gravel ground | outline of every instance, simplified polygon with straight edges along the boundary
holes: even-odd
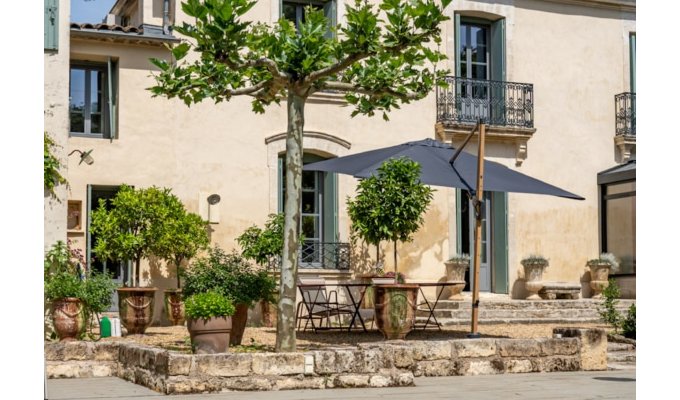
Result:
[[[297,332],[297,346],[299,352],[315,349],[321,349],[326,347],[353,346],[357,343],[376,342],[384,340],[382,336],[376,329],[368,332],[350,332],[328,331],[316,333],[309,332]],[[149,327],[144,335],[132,335],[119,338],[106,338],[102,341],[130,341],[148,345],[157,346],[172,350],[183,352],[190,352],[189,335],[185,326],[173,326],[171,327]],[[482,337],[517,338],[531,338],[552,337],[552,330],[556,327],[575,327],[571,324],[523,324],[479,325],[479,331]],[[244,333],[242,345],[230,350],[236,352],[273,351],[275,343],[276,329],[264,327],[247,327]],[[460,338],[465,338],[469,331],[470,325],[445,327],[442,331],[432,330],[414,330],[407,336],[407,340],[442,340]],[[595,327],[608,329],[606,325],[598,324],[580,324],[579,327]]]

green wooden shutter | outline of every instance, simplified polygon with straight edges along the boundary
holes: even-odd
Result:
[[[59,15],[59,0],[44,0],[44,49],[49,50],[58,50],[58,37]]]
[[[108,120],[109,138],[113,139],[118,137],[117,126],[117,104],[118,82],[118,73],[117,62],[109,57],[108,59],[107,68],[108,85],[107,89],[108,99]]]
[[[461,77],[461,46],[460,40],[461,36],[461,23],[459,14],[455,14],[454,18],[455,22],[454,31],[455,60],[456,65],[455,68],[455,72],[457,77]]]
[[[630,39],[630,44],[629,42],[630,48],[630,91],[635,94],[636,90],[636,34],[631,32]]]
[[[338,242],[338,237],[337,229],[338,223],[338,212],[337,189],[337,174],[333,173],[324,173],[323,180],[323,232],[323,242]]]
[[[507,215],[507,194],[502,192],[492,192],[492,252],[493,270],[492,291],[495,293],[508,293],[509,286],[508,281],[508,238]]]
[[[505,36],[505,19],[501,19],[491,23],[490,36],[490,42],[491,46],[490,53],[490,80],[497,81],[506,81],[506,59]],[[491,110],[491,116],[492,120],[499,124],[505,125],[506,120],[505,111],[506,113],[505,100],[506,96],[504,87],[499,85],[495,85],[491,87],[490,95],[492,103]]]
[[[462,227],[462,194],[461,189],[455,189],[456,199],[456,233],[457,231],[456,238],[456,252],[461,255],[462,252],[462,234],[463,236]]]
[[[334,28],[337,24],[337,9],[336,0],[332,0],[324,3],[323,8],[324,13],[329,22],[329,29],[325,36],[329,38],[335,37],[335,32],[330,28]]]

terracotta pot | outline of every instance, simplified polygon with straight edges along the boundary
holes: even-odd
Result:
[[[469,262],[449,262],[445,262],[446,270],[447,282],[451,282],[456,284],[449,287],[451,292],[448,298],[449,300],[462,301],[463,297],[461,294],[465,286],[465,273],[469,266]]]
[[[85,330],[85,318],[80,298],[63,298],[53,302],[52,307],[52,317],[55,330],[61,341],[69,341],[78,339],[79,334]]]
[[[548,262],[542,263],[532,262],[534,263],[523,263],[525,280],[525,288],[529,294],[526,299],[529,300],[540,300],[541,298],[537,293],[543,288],[544,284],[542,278],[543,270],[548,266]]]
[[[154,302],[155,294],[158,288],[147,288],[136,287],[132,288],[118,288],[119,311],[121,322],[127,330],[127,334],[143,334],[153,320]]]
[[[597,299],[603,299],[602,291],[609,285],[608,278],[611,267],[609,263],[605,262],[597,263],[589,263],[588,266],[590,270],[591,276],[590,286],[593,291],[592,298]]]
[[[236,346],[241,345],[242,340],[248,317],[248,311],[249,307],[248,304],[240,303],[235,306],[236,310],[234,315],[232,317],[232,327],[229,342],[230,346]]]
[[[164,307],[167,319],[169,320],[172,325],[184,325],[186,320],[185,317],[185,313],[184,302],[183,304],[181,289],[168,289],[164,291]]]
[[[376,324],[379,330],[387,340],[398,339],[404,339],[414,326],[417,303],[417,295],[419,286],[414,284],[391,284],[389,285],[374,285],[374,299]]]
[[[230,334],[232,327],[232,316],[224,316],[222,317],[214,317],[207,319],[187,319],[187,327],[189,331],[192,344],[193,352],[197,354],[204,354],[227,353],[230,340]]]

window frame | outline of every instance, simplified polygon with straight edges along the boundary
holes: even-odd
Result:
[[[296,20],[292,21],[298,30],[298,24],[303,21],[304,11],[304,6],[311,5],[319,6],[321,11],[323,11],[330,23],[329,23],[327,35],[335,36],[333,29],[337,23],[337,0],[279,0],[279,19],[285,18],[283,11],[284,3],[292,4],[296,6]],[[326,8],[327,4],[331,7],[327,10]],[[328,15],[329,12],[332,15]]]
[[[109,99],[110,95],[108,85],[110,79],[108,63],[72,60],[69,67],[69,136],[74,137],[82,137],[108,139],[112,138],[111,126],[110,121]],[[85,106],[83,110],[83,128],[84,132],[73,132],[71,128],[71,114],[72,96],[71,92],[72,88],[72,71],[75,69],[85,70],[84,88],[85,94]],[[101,133],[91,133],[91,79],[91,71],[99,71],[102,75],[102,99],[99,112],[101,116],[100,124],[101,128]]]
[[[612,194],[609,194],[609,187],[624,184],[631,183],[636,184],[636,178],[629,178],[628,179],[612,180],[599,183],[600,191],[600,229],[601,253],[610,252],[608,248],[608,227],[607,210],[608,200],[613,200],[627,198],[636,197],[636,189],[629,191]],[[610,277],[636,276],[636,266],[632,272],[618,273],[615,274],[610,272]],[[635,237],[635,232],[632,233]],[[636,259],[636,253],[634,258]]]

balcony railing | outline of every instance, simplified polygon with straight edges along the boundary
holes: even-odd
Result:
[[[304,269],[325,269],[350,270],[350,247],[349,243],[333,242],[316,242],[308,241],[301,244],[299,252],[299,268]],[[269,268],[277,270],[280,268],[281,262],[280,258],[276,257],[270,261]]]
[[[474,124],[480,119],[488,125],[528,128],[533,128],[534,122],[534,96],[532,84],[485,80],[454,77],[446,77],[445,80],[449,87],[444,88],[437,87],[437,121],[445,124]]]
[[[616,136],[636,136],[636,93],[624,92],[615,96],[615,106]]]

